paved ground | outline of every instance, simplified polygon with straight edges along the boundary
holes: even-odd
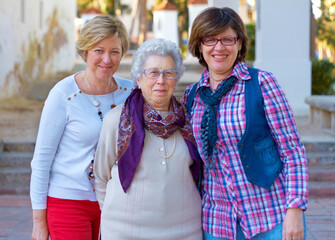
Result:
[[[0,195],[0,240],[26,240],[31,239],[32,219],[32,214],[29,196],[25,195]],[[307,221],[307,240],[331,240],[335,239],[335,199],[325,198],[327,199],[309,199],[309,208],[306,213]]]
[[[21,196],[15,195],[0,195],[0,240],[27,240],[31,239],[32,223],[32,213],[29,196],[25,195]]]

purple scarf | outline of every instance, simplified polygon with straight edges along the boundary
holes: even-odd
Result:
[[[134,89],[127,99],[121,113],[119,127],[119,131],[117,145],[117,153],[119,177],[124,192],[126,192],[130,185],[135,174],[136,170],[141,158],[144,142],[145,133],[144,128],[145,127],[157,136],[164,138],[167,138],[179,129],[184,139],[194,163],[190,167],[194,180],[198,179],[200,175],[200,157],[197,151],[195,140],[192,134],[192,129],[185,108],[182,103],[172,96],[170,104],[171,109],[168,115],[164,119],[145,102],[140,89]]]

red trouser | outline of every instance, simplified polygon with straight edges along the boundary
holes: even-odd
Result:
[[[98,240],[99,235],[100,221],[100,210],[98,202],[94,202],[86,200],[71,200],[48,197],[47,202],[47,220],[49,232],[50,236],[52,240]]]

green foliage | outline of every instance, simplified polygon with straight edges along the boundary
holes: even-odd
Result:
[[[331,7],[335,7],[335,1],[325,4],[325,0],[320,0],[320,4],[321,16],[316,20],[317,28],[317,35],[319,39],[320,40],[326,42],[328,46],[335,50],[335,26],[334,22],[335,18],[335,13],[331,11]]]
[[[123,13],[127,12],[129,14],[131,13],[131,9],[130,6],[126,5],[121,3],[121,0],[116,0],[118,1],[112,0],[104,0],[105,4],[106,4],[105,11],[109,14],[113,16],[117,15],[116,13],[116,9],[118,9]]]
[[[120,5],[120,1],[118,0],[117,0],[117,4],[114,0],[104,0],[104,1],[106,5],[105,4],[105,8],[104,10],[110,15],[115,16],[116,14],[115,10],[116,6],[114,5],[118,4],[118,6]]]
[[[80,13],[85,9],[89,8],[92,5],[91,0],[77,0],[77,16],[80,17]]]
[[[98,0],[96,3],[98,4],[95,4],[93,0],[77,0],[77,13],[78,17],[80,17],[80,13],[85,9],[87,9],[95,6],[96,5],[98,5],[98,7],[101,11],[102,13],[111,15],[115,16],[116,14],[116,8],[120,9],[123,12],[127,11],[129,14],[130,10],[130,6],[121,4],[121,0]]]
[[[180,48],[181,53],[185,59],[187,56],[187,45],[182,45]]]
[[[335,65],[327,60],[323,59],[324,60],[312,60],[312,94],[315,95],[330,95],[335,93],[333,87],[335,83],[335,77],[334,73]]]
[[[250,23],[245,25],[248,38],[249,38],[249,42],[248,51],[246,58],[247,61],[254,61],[255,59],[255,25],[254,23]]]

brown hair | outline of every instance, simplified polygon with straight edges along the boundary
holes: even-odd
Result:
[[[206,9],[197,16],[193,22],[190,36],[188,45],[188,49],[191,54],[199,59],[199,63],[208,69],[208,66],[201,54],[200,50],[201,42],[202,38],[207,37],[212,37],[217,35],[221,33],[230,27],[236,32],[238,36],[238,40],[241,41],[241,49],[239,53],[235,62],[240,62],[244,61],[247,53],[248,47],[248,38],[246,32],[245,26],[242,20],[236,12],[230,8],[221,8],[211,7]]]
[[[123,23],[119,20],[109,15],[99,15],[88,21],[80,31],[79,36],[77,42],[77,51],[84,61],[86,61],[86,55],[87,51],[91,49],[95,44],[104,39],[111,36],[115,37],[119,37],[121,39],[122,51],[122,56],[128,51],[129,47],[128,33]]]

